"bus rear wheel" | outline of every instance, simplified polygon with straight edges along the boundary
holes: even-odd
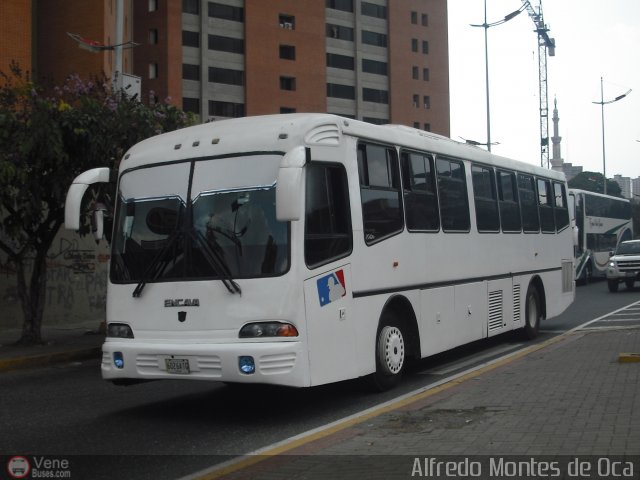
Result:
[[[523,337],[530,340],[536,338],[538,334],[541,317],[541,309],[539,293],[536,287],[530,286],[527,292],[525,308],[525,325],[523,329]]]
[[[370,383],[373,388],[378,391],[385,391],[394,387],[400,382],[405,365],[407,356],[406,343],[406,338],[403,332],[403,327],[394,314],[390,312],[385,312],[381,319],[376,340],[376,371],[369,376]]]

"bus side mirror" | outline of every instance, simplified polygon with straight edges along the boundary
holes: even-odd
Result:
[[[276,188],[276,217],[278,221],[296,221],[301,218],[303,201],[303,184],[304,180],[303,169],[307,161],[307,152],[304,147],[298,146],[286,153],[282,159],[279,167]]]
[[[110,168],[97,168],[89,170],[77,176],[72,183],[67,193],[65,204],[65,229],[78,231],[80,228],[80,220],[82,200],[86,191],[90,185],[97,183],[108,183],[110,179]]]

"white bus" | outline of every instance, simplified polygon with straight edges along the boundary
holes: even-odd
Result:
[[[626,199],[577,189],[570,189],[569,194],[578,233],[578,239],[575,251],[575,280],[587,284],[592,277],[605,277],[610,255],[615,251],[619,243],[633,238],[630,200]]]
[[[243,383],[265,383],[303,387],[367,376],[375,387],[386,390],[398,382],[409,359],[423,358],[460,345],[516,329],[533,338],[537,334],[540,320],[561,314],[574,299],[573,246],[564,175],[511,160],[433,134],[401,126],[378,126],[326,114],[291,114],[226,120],[192,127],[148,139],[131,148],[120,163],[107,300],[107,332],[101,367],[103,378],[119,383],[158,379],[191,379]],[[95,169],[78,176],[67,195],[66,228],[78,229],[81,199],[90,184],[109,181],[109,169]]]

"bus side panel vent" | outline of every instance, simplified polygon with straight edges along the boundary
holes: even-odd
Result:
[[[521,284],[513,284],[513,318],[514,322],[519,322],[521,317]]]
[[[573,291],[573,283],[574,279],[573,272],[573,262],[570,260],[562,260],[562,292],[565,293]]]
[[[489,292],[489,322],[488,326],[489,332],[502,328],[503,325],[502,320],[503,322],[503,294],[502,290],[497,291]]]

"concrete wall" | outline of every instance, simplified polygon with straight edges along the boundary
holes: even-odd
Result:
[[[43,325],[55,326],[91,323],[95,321],[96,329],[105,317],[105,306],[109,250],[104,240],[98,246],[91,236],[81,237],[73,232],[61,230],[48,254],[47,289]],[[5,253],[0,253],[0,318],[0,328],[17,328],[22,325],[23,319],[21,305],[17,295],[15,268],[7,259]]]

